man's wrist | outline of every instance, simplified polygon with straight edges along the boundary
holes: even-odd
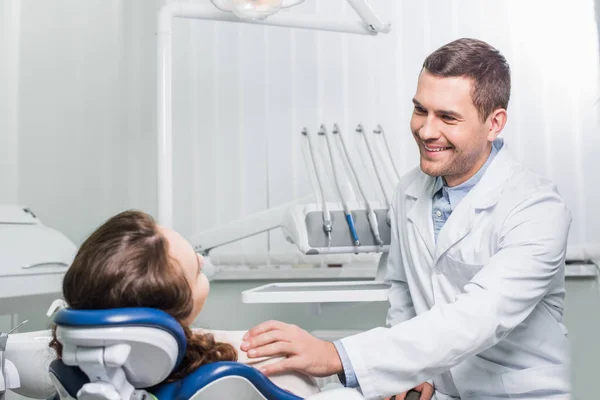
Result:
[[[341,370],[344,371],[337,374],[340,379],[340,382],[346,387],[354,388],[358,388],[359,384],[354,370],[352,364],[341,340],[335,340],[333,344],[338,354],[338,358],[340,359],[342,367]]]
[[[344,373],[344,370],[341,358],[333,342],[328,341],[326,343],[328,350],[329,355],[330,353],[329,360],[329,369],[330,375]]]

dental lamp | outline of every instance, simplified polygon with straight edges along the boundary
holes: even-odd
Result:
[[[295,6],[303,2],[305,0],[211,0],[212,4],[221,11],[234,13],[238,18],[243,19],[262,20],[278,12],[282,8],[287,8]]]

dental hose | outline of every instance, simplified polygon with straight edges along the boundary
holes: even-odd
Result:
[[[331,241],[332,224],[330,212],[326,200],[325,195],[321,178],[318,166],[316,160],[315,155],[315,151],[313,147],[313,143],[309,134],[307,128],[303,128],[302,135],[306,137],[308,141],[309,147],[309,152],[312,163],[314,168],[321,197],[322,202],[323,228],[327,237],[328,243],[328,247],[331,247]]]
[[[319,134],[325,136],[328,151],[331,162],[333,173],[335,185],[339,196],[343,205],[345,217],[349,227],[355,246],[360,246],[360,242],[355,226],[351,210],[344,197],[341,189],[339,185],[339,181],[333,155],[331,140],[327,133],[325,125],[321,125],[320,129]]]
[[[386,204],[387,209],[391,208],[390,207],[390,202],[383,183],[377,163],[376,163],[372,148],[366,134],[365,133],[361,124],[359,124],[356,129],[356,132],[362,135],[366,144],[371,162],[373,166],[376,176],[378,182],[380,186],[383,193]]]
[[[381,125],[377,125],[376,129],[374,131],[375,134],[381,134],[384,140],[384,143],[393,168],[395,173],[398,180],[399,181],[400,180],[400,176],[393,157],[391,151],[389,144],[386,137],[385,132],[382,126]]]
[[[377,165],[370,142],[365,133],[361,124],[359,124],[356,129],[356,132],[362,135],[365,141],[368,150],[369,156],[375,172],[377,180],[380,186],[385,199],[386,207],[389,210],[391,206],[390,202]],[[387,225],[390,226],[391,222],[389,218],[389,212],[386,218]]]
[[[370,226],[372,233],[374,236],[376,241],[380,247],[383,246],[383,242],[380,237],[377,218],[372,208],[370,203],[365,195],[361,184],[352,162],[349,156],[345,142],[340,130],[337,124],[334,124],[333,134],[338,134],[346,160],[347,161],[358,187],[358,191],[365,202],[367,209],[367,216]]]

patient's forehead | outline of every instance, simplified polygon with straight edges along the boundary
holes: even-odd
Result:
[[[169,243],[169,252],[172,257],[176,258],[185,272],[194,274],[194,272],[197,268],[197,256],[190,243],[177,232],[165,227],[158,227]]]

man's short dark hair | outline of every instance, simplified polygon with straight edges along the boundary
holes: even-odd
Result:
[[[473,87],[471,95],[472,100],[478,111],[481,120],[485,121],[492,112],[499,108],[507,109],[511,91],[510,69],[505,57],[496,49],[483,41],[469,38],[462,38],[447,44],[436,50],[425,59],[423,66],[430,74],[445,77],[466,77],[473,80]]]

